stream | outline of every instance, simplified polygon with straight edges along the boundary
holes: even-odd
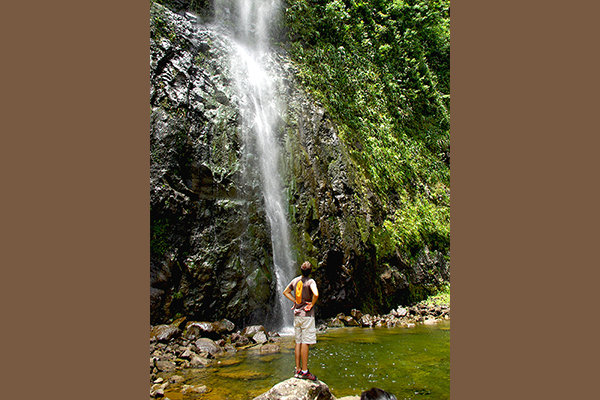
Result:
[[[418,324],[412,328],[330,328],[324,333],[318,335],[316,345],[310,346],[309,369],[322,381],[327,384],[336,398],[358,395],[364,390],[374,387],[379,387],[395,395],[399,399],[432,399],[441,400],[450,398],[450,321],[441,321],[433,325]],[[165,396],[172,400],[185,399],[222,399],[249,400],[269,390],[272,386],[293,376],[294,366],[294,341],[292,336],[282,336],[281,353],[261,355],[257,347],[228,354],[218,358],[207,368],[178,371],[175,373],[184,377],[186,381],[171,386],[165,392]],[[193,385],[206,385],[209,391],[203,394],[181,394],[182,384]]]

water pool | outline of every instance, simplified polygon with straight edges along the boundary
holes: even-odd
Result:
[[[358,395],[364,390],[376,386],[395,394],[398,399],[450,399],[450,321],[444,321],[433,325],[418,325],[412,328],[334,328],[318,335],[317,344],[310,347],[309,368],[320,380],[326,383],[337,398],[352,395]],[[203,369],[193,369],[176,372],[185,378],[185,385],[206,385],[210,392],[202,394],[181,394],[181,384],[172,386],[164,395],[172,400],[185,399],[220,399],[243,400],[251,399],[270,389],[274,385],[293,376],[294,364],[294,344],[292,336],[283,336],[281,344],[281,353],[261,355],[257,348],[241,351],[218,358],[211,366]]]

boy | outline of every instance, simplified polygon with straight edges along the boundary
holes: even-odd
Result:
[[[283,292],[284,296],[291,300],[294,304],[291,310],[294,310],[295,346],[295,377],[314,381],[317,379],[315,375],[311,374],[308,369],[308,360],[309,346],[316,343],[316,333],[314,313],[313,307],[317,301],[319,295],[316,283],[313,279],[308,277],[312,270],[311,262],[305,261],[300,267],[302,275],[293,279]]]

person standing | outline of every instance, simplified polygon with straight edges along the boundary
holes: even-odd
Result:
[[[314,313],[314,306],[319,296],[316,282],[309,276],[312,271],[312,266],[309,261],[305,261],[300,268],[302,275],[294,278],[286,288],[283,293],[285,297],[294,302],[292,309],[294,313],[295,347],[295,378],[308,379],[313,381],[317,380],[316,376],[309,372],[308,367],[308,362],[309,346],[316,343],[316,331]]]

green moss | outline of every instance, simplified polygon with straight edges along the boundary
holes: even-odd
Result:
[[[303,232],[304,246],[307,252],[312,252],[314,249],[313,243],[311,238],[309,234],[307,232]]]
[[[170,227],[169,221],[166,219],[161,219],[152,221],[151,226],[151,238],[150,243],[151,253],[158,256],[163,256],[167,252],[170,247],[168,240],[168,235]]]
[[[312,94],[321,101],[338,127],[340,139],[346,145],[356,186],[363,187],[374,193],[382,203],[384,222],[382,226],[372,227],[365,221],[358,224],[362,241],[372,240],[380,260],[396,251],[411,257],[423,246],[447,252],[449,248],[449,135],[449,1],[423,1],[386,2],[375,0],[318,2],[299,0],[290,0],[285,13],[290,35],[289,51],[299,68],[299,78]]]

